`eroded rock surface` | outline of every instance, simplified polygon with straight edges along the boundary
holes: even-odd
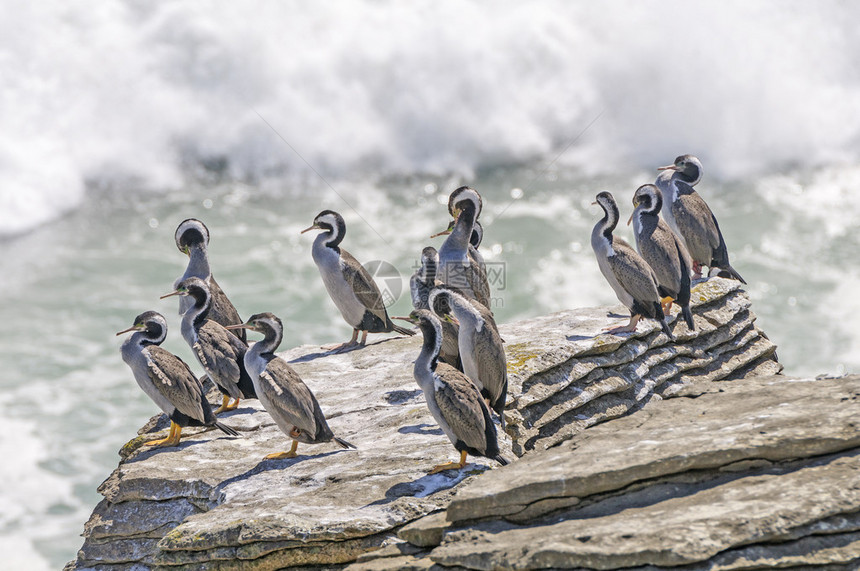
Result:
[[[423,563],[476,569],[565,568],[608,569],[751,569],[765,567],[815,567],[856,568],[860,559],[860,433],[857,419],[860,412],[860,376],[817,380],[772,376],[731,383],[705,382],[679,391],[673,399],[652,402],[633,415],[599,425],[554,448],[528,455],[524,461],[493,471],[460,489],[448,508],[437,546],[408,556]],[[386,558],[377,558],[372,568],[385,569]],[[440,528],[438,514],[426,524]],[[354,565],[359,570],[372,562]],[[410,525],[420,529],[422,520]]]
[[[472,458],[462,473],[425,474],[434,465],[457,455],[431,417],[411,373],[421,338],[389,338],[343,355],[321,354],[318,347],[300,347],[283,353],[316,394],[334,432],[359,447],[356,452],[333,445],[300,445],[298,459],[262,460],[267,453],[286,449],[290,442],[255,401],[243,401],[240,409],[221,418],[244,435],[234,440],[217,431],[184,430],[182,444],[176,449],[145,450],[141,442],[163,434],[165,423],[151,422],[146,433],[123,446],[121,464],[99,489],[104,497],[84,529],[85,543],[70,569],[276,569],[293,566],[341,566],[357,561],[368,568],[425,568],[434,564],[475,565],[467,546],[496,562],[513,561],[488,542],[495,533],[522,534],[522,524],[642,482],[641,472],[651,479],[727,467],[729,480],[742,470],[767,469],[787,459],[775,451],[769,456],[754,456],[746,449],[727,447],[706,435],[722,426],[690,430],[700,446],[689,463],[672,455],[666,445],[639,443],[640,457],[617,450],[618,440],[586,440],[600,453],[606,474],[581,472],[595,460],[576,450],[592,432],[611,425],[659,417],[649,406],[699,402],[691,397],[643,405],[693,389],[716,401],[725,395],[691,387],[736,386],[740,384],[712,382],[779,371],[774,345],[756,328],[748,299],[735,282],[713,279],[694,288],[695,333],[673,317],[677,343],[671,343],[653,323],[643,322],[635,335],[602,335],[610,310],[623,315],[621,307],[575,310],[501,326],[507,349],[510,387],[506,413],[509,434],[502,437],[502,452],[515,462],[507,468],[546,478],[513,490],[502,490],[493,461]],[[533,469],[532,461],[562,453],[578,458],[572,465],[548,461]],[[664,459],[638,468],[631,463],[650,454]],[[514,565],[545,560],[523,553]],[[584,497],[578,485],[588,479],[594,490]],[[742,557],[758,560],[769,555],[748,550]],[[851,547],[833,544],[828,553],[843,553]],[[672,442],[687,443],[680,428]],[[497,490],[492,499],[474,490]],[[615,468],[612,459],[626,460],[629,465]],[[504,526],[490,534],[484,526]],[[627,321],[620,314],[611,324]]]

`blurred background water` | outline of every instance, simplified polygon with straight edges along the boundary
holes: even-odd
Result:
[[[351,333],[328,298],[310,257],[311,236],[298,234],[322,208],[338,209],[347,219],[346,248],[363,261],[386,260],[408,278],[424,245],[442,243],[427,237],[447,225],[445,202],[452,189],[467,183],[484,194],[485,256],[505,272],[494,293],[500,322],[575,307],[617,303],[593,259],[588,237],[599,211],[590,204],[601,189],[614,192],[626,217],[634,190],[681,153],[697,154],[706,168],[699,190],[718,216],[735,267],[746,277],[760,325],[777,344],[788,375],[856,372],[860,363],[858,236],[860,169],[860,38],[856,33],[860,5],[848,2],[556,2],[489,4],[472,2],[352,3],[176,2],[159,6],[137,1],[32,3],[12,0],[5,4],[0,49],[0,285],[3,296],[0,341],[0,546],[7,569],[56,569],[75,556],[84,522],[99,498],[95,487],[116,467],[118,449],[157,409],[138,388],[119,355],[119,332],[142,310],[162,310],[173,327],[165,347],[194,362],[179,334],[175,299],[160,301],[187,262],[174,246],[173,231],[184,217],[202,218],[210,228],[212,270],[243,316],[272,310],[287,324],[284,346],[341,342]],[[405,313],[409,303],[404,291],[391,313]]]

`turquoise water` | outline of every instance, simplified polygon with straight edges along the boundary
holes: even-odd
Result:
[[[349,228],[343,245],[361,261],[387,260],[408,279],[423,246],[442,242],[427,238],[447,225],[445,200],[452,189],[468,183],[484,195],[484,256],[499,271],[493,297],[500,322],[576,307],[617,303],[598,270],[588,240],[599,210],[590,203],[602,189],[615,193],[626,221],[633,192],[678,154],[695,153],[706,167],[699,190],[719,218],[734,266],[745,276],[760,326],[777,344],[788,375],[835,374],[860,371],[860,332],[857,328],[860,224],[860,73],[856,64],[860,5],[844,2],[618,2],[598,7],[586,1],[494,5],[439,1],[406,5],[358,1],[332,11],[324,4],[183,2],[157,5],[116,0],[90,5],[12,2],[5,12],[15,25],[0,40],[0,74],[4,79],[0,120],[0,285],[3,296],[0,353],[0,548],[7,569],[56,569],[75,556],[84,522],[100,498],[95,489],[118,463],[117,451],[155,411],[120,358],[118,332],[143,310],[163,311],[172,327],[165,347],[194,362],[179,335],[176,299],[161,300],[187,262],[172,242],[175,226],[188,216],[203,219],[211,230],[210,257],[214,274],[243,316],[270,310],[285,321],[284,346],[344,342],[351,334],[326,294],[310,255],[312,234],[299,235],[325,207],[342,212]],[[406,313],[409,299],[404,290],[390,313]]]

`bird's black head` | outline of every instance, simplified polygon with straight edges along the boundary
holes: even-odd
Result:
[[[433,246],[429,246],[422,249],[421,260],[421,267],[427,271],[432,270],[434,275],[438,262],[438,252]]]
[[[177,228],[175,234],[175,241],[178,249],[184,253],[188,253],[192,247],[201,247],[205,248],[209,242],[209,233],[208,229],[202,221],[193,218],[184,220]]]
[[[679,173],[680,178],[692,186],[701,180],[703,171],[701,161],[695,156],[690,154],[687,154],[676,157],[673,166],[675,171]]]
[[[301,234],[313,230],[323,230],[329,233],[331,237],[326,243],[327,246],[332,247],[336,249],[338,245],[344,238],[346,231],[345,221],[339,213],[331,210],[322,210],[314,219],[313,225],[303,230]]]
[[[117,333],[119,335],[133,331],[138,332],[143,332],[146,342],[150,344],[160,344],[166,338],[167,332],[167,323],[164,317],[160,313],[153,311],[147,311],[137,316],[134,320],[132,327]]]
[[[179,283],[176,289],[176,294],[190,296],[194,301],[194,306],[198,308],[207,307],[211,302],[211,291],[208,284],[203,280],[197,277],[190,277]]]
[[[449,212],[454,218],[458,217],[461,211],[468,210],[474,211],[475,220],[479,217],[482,209],[482,199],[479,193],[473,189],[467,186],[463,186],[453,191],[449,197],[448,206]]]
[[[634,207],[639,208],[644,212],[654,214],[659,213],[662,207],[662,197],[660,192],[656,186],[652,184],[646,184],[639,187],[636,191],[633,198],[633,203]]]

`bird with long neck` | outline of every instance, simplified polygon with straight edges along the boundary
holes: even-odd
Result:
[[[611,333],[635,332],[639,320],[642,316],[658,320],[663,331],[671,340],[675,339],[667,324],[657,289],[656,276],[648,264],[626,241],[613,235],[619,220],[619,211],[614,198],[609,192],[602,192],[597,195],[595,203],[603,209],[604,215],[593,228],[591,242],[601,272],[609,283],[618,298],[631,312],[630,322],[626,326],[606,328]]]
[[[230,436],[239,436],[236,431],[218,421],[205,397],[205,392],[200,382],[184,361],[159,346],[167,337],[167,322],[161,314],[149,310],[137,316],[132,326],[115,335],[135,332],[123,342],[121,349],[122,358],[131,369],[138,385],[171,420],[169,435],[163,439],[147,442],[147,446],[175,446],[179,444],[183,426],[205,426],[217,428]]]
[[[468,454],[490,458],[505,466],[508,462],[500,453],[496,429],[487,406],[473,382],[461,372],[438,360],[442,339],[441,323],[435,315],[427,310],[414,310],[406,320],[418,325],[423,334],[423,344],[413,369],[414,378],[424,394],[427,405],[434,418],[460,455],[459,462],[449,462],[435,466],[429,473],[433,474],[446,470],[464,468]]]
[[[702,278],[702,266],[709,266],[711,274],[734,279],[746,283],[737,271],[730,265],[726,244],[716,218],[708,205],[694,188],[702,178],[703,168],[698,158],[690,154],[677,157],[673,164],[657,168],[661,172],[656,181],[664,202],[663,215],[668,225],[684,242],[693,262],[694,279]]]
[[[420,266],[410,279],[410,289],[413,309],[431,309],[429,301],[430,292],[435,287],[438,263],[438,253],[434,247],[425,247],[422,252]],[[451,321],[442,321],[443,339],[439,359],[462,371],[462,364],[459,357],[458,338],[458,327]]]
[[[180,282],[173,292],[161,296],[162,299],[173,296],[182,296],[191,299],[192,303],[183,316],[181,327],[182,336],[209,377],[223,394],[223,402],[214,414],[237,409],[241,398],[257,398],[252,381],[244,367],[244,358],[248,345],[220,324],[208,318],[211,307],[212,298],[209,286],[203,279],[191,277]],[[230,404],[230,399],[235,399],[234,403]]]
[[[491,304],[489,284],[484,270],[479,263],[469,256],[470,242],[475,223],[481,211],[482,201],[477,191],[468,187],[461,187],[453,192],[449,201],[455,220],[453,228],[439,250],[439,260],[438,279],[444,283],[460,289],[469,297],[490,308]]]
[[[293,440],[289,451],[269,454],[266,459],[295,458],[299,442],[313,444],[334,441],[343,448],[356,448],[352,444],[334,435],[329,426],[316,398],[301,378],[289,364],[275,354],[283,338],[283,325],[279,318],[269,312],[252,315],[245,324],[229,326],[233,329],[242,328],[263,334],[264,338],[250,347],[245,353],[244,364],[253,383],[255,391],[260,402],[281,430]]]
[[[204,223],[196,219],[187,219],[178,225],[175,234],[175,242],[178,249],[189,257],[189,261],[185,271],[174,283],[174,289],[181,282],[190,277],[196,277],[206,281],[210,288],[212,299],[211,307],[208,318],[224,326],[242,323],[238,312],[212,275],[208,255],[209,231]],[[185,314],[192,302],[188,297],[181,297],[179,303],[179,315]],[[243,341],[247,341],[244,331],[234,332]]]
[[[647,184],[639,187],[636,191],[633,198],[634,211],[628,223],[633,222],[637,250],[653,270],[657,280],[658,292],[662,297],[664,315],[668,315],[673,302],[677,303],[688,326],[692,331],[695,327],[690,307],[691,287],[690,275],[692,263],[684,243],[659,216],[663,203],[660,191],[655,185]]]
[[[449,287],[440,286],[433,289],[430,295],[430,305],[442,321],[452,321],[458,326],[458,339],[459,353],[463,366],[463,371],[475,384],[491,409],[498,415],[502,429],[506,426],[503,414],[506,401],[508,383],[505,352],[495,321],[492,316],[484,306],[466,298]]]
[[[313,225],[302,231],[322,230],[315,239],[312,250],[313,259],[318,268],[327,292],[345,320],[353,329],[353,335],[349,342],[332,347],[330,349],[341,351],[365,345],[367,333],[395,332],[407,335],[414,335],[414,331],[395,325],[389,318],[381,292],[368,271],[348,252],[340,246],[346,232],[346,225],[342,215],[330,210],[324,210],[315,217]],[[364,332],[361,340],[357,341],[360,332]]]

